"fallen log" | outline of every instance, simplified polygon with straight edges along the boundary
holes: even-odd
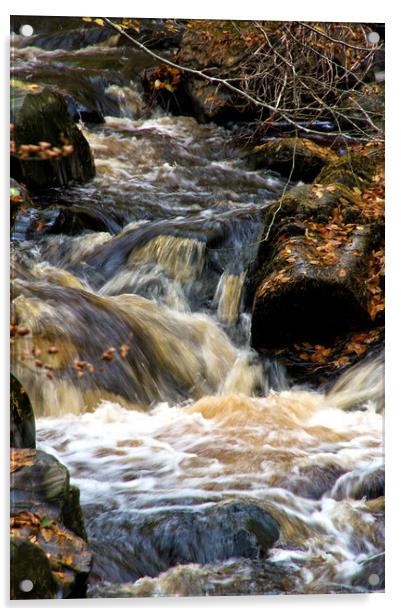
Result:
[[[254,169],[260,169],[265,168],[291,178],[291,180],[296,181],[301,180],[305,182],[313,181],[318,174],[327,163],[333,162],[337,161],[338,157],[334,151],[327,147],[319,145],[308,139],[289,137],[285,137],[278,139],[274,139],[253,147],[250,152],[245,153],[245,158],[248,164]]]
[[[257,351],[270,353],[294,344],[307,342],[327,350],[339,336],[366,330],[381,324],[382,308],[378,300],[382,292],[375,257],[380,255],[383,238],[382,214],[365,205],[361,196],[374,167],[369,159],[357,156],[351,172],[347,156],[329,164],[322,170],[314,184],[294,187],[270,207],[266,215],[264,231],[250,285],[253,293],[251,344]],[[345,183],[333,181],[341,178]],[[325,184],[316,181],[326,180]]]

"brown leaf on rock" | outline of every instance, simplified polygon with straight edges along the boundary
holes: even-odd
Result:
[[[367,346],[363,344],[354,340],[354,341],[349,342],[346,347],[346,351],[349,353],[357,353],[355,354],[360,355],[365,354]]]
[[[333,361],[332,363],[335,367],[339,368],[349,365],[350,361],[348,357],[344,356],[342,356],[338,359]]]
[[[10,528],[21,528],[28,527],[32,529],[40,529],[40,517],[36,514],[29,511],[22,511],[15,514],[10,514]]]
[[[36,449],[20,449],[12,448],[10,455],[10,472],[12,473],[16,471],[20,468],[31,466],[35,463],[36,453]]]

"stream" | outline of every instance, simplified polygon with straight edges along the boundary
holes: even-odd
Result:
[[[79,123],[94,153],[97,176],[91,183],[34,194],[34,208],[16,220],[11,257],[18,296],[14,303],[20,319],[31,329],[45,365],[37,366],[29,355],[32,340],[22,339],[14,374],[25,384],[35,410],[38,447],[56,456],[69,470],[73,484],[77,485],[95,565],[89,580],[88,597],[124,597],[169,595],[361,592],[353,581],[369,559],[380,558],[384,550],[383,498],[362,498],[364,485],[383,470],[382,361],[372,360],[352,369],[327,391],[293,385],[279,363],[260,359],[250,347],[250,314],[246,299],[246,277],[254,261],[262,231],[262,213],[281,193],[288,180],[267,170],[251,171],[240,156],[232,131],[212,124],[200,125],[193,119],[146,107],[138,80],[128,67],[146,65],[146,59],[129,47],[90,46],[76,52],[15,46],[12,69],[15,79],[37,78],[41,83],[63,83],[64,75],[94,92],[106,121],[102,124]],[[225,544],[233,515],[229,510],[221,523],[222,504],[239,503],[258,507],[272,516],[280,526],[279,539],[269,551],[220,559],[208,543]],[[70,235],[67,226],[57,227],[60,214],[68,205],[68,213],[91,214],[89,228]],[[202,555],[191,562],[188,547]],[[45,355],[53,344],[58,352]],[[206,526],[216,518],[216,529]]]

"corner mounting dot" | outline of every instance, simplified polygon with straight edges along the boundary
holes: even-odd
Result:
[[[370,574],[368,580],[369,585],[373,586],[377,586],[379,584],[380,580],[379,576],[376,574]]]
[[[20,582],[19,586],[22,592],[30,592],[33,588],[34,584],[33,583],[30,579],[25,579]]]
[[[378,32],[375,32],[373,31],[368,34],[368,41],[372,44],[378,44],[380,40],[380,36]]]
[[[19,32],[22,36],[27,37],[33,36],[32,35],[34,31],[33,27],[29,24],[25,24],[20,27]]]

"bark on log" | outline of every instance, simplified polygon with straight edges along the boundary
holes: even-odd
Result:
[[[338,157],[330,148],[319,145],[309,139],[286,137],[275,139],[256,146],[244,156],[250,166],[255,169],[260,169],[264,168],[278,172],[287,177],[291,176],[291,180],[296,181],[301,180],[305,182],[313,181],[318,174],[327,163],[333,162],[337,161]]]
[[[318,183],[294,188],[273,204],[267,213],[264,231],[252,282],[254,291],[251,337],[252,346],[259,351],[276,349],[293,343],[305,341],[322,344],[331,344],[336,336],[372,326],[367,285],[369,262],[373,248],[381,234],[380,226],[365,215],[360,203],[360,190],[356,185],[363,186],[371,174],[373,164],[364,157],[357,157],[351,171],[345,157],[323,168],[317,179],[326,180],[326,184]],[[341,179],[348,184],[340,183],[336,179]]]

